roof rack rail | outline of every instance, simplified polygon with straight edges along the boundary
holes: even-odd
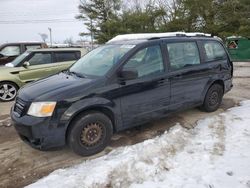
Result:
[[[195,32],[191,33],[181,32],[169,32],[165,33],[145,33],[129,34],[119,35],[108,41],[107,43],[118,41],[136,40],[144,39],[149,40],[153,40],[162,38],[173,37],[212,37],[211,34]]]

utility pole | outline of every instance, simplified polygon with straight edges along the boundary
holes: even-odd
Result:
[[[52,48],[52,29],[49,27],[48,29],[50,33],[50,45]]]
[[[93,27],[92,18],[90,18],[91,30],[90,28],[91,32],[91,50],[93,50]]]

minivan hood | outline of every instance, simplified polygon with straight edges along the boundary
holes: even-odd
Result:
[[[57,74],[31,83],[24,86],[23,88],[19,90],[18,95],[22,100],[35,102],[33,101],[56,101],[67,100],[67,98],[73,98],[75,94],[77,97],[82,90],[87,88],[89,83],[94,80],[85,78],[80,78],[74,75],[69,75],[65,73],[62,72]]]

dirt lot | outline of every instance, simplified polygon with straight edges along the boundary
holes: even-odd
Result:
[[[8,114],[12,103],[0,103],[0,180],[0,187],[22,187],[29,184],[46,175],[56,169],[71,166],[82,162],[88,159],[88,158],[79,157],[73,153],[66,147],[61,150],[42,152],[33,149],[21,141],[19,138],[10,122]],[[241,100],[250,99],[250,63],[235,63],[235,71],[234,86],[233,90],[224,96],[224,99],[220,109],[213,113],[208,114],[208,113],[201,112],[197,109],[193,109],[177,113],[169,117],[146,125],[140,128],[130,130],[117,134],[113,137],[111,145],[102,153],[91,157],[91,158],[95,158],[108,152],[116,147],[134,144],[163,133],[166,130],[173,126],[178,122],[183,126],[188,128],[192,128],[192,125],[198,120],[213,114],[217,114],[229,108],[238,104]]]

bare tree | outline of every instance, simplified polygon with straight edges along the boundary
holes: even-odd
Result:
[[[44,43],[45,41],[46,43],[47,38],[48,40],[48,35],[44,33],[39,33],[39,35]]]
[[[142,0],[144,1],[138,0],[123,0],[122,7],[125,10],[136,10],[145,9],[147,5],[149,5],[151,2],[151,0]]]
[[[74,44],[73,38],[71,36],[70,38],[66,38],[64,41],[64,43],[69,45],[70,46]]]

